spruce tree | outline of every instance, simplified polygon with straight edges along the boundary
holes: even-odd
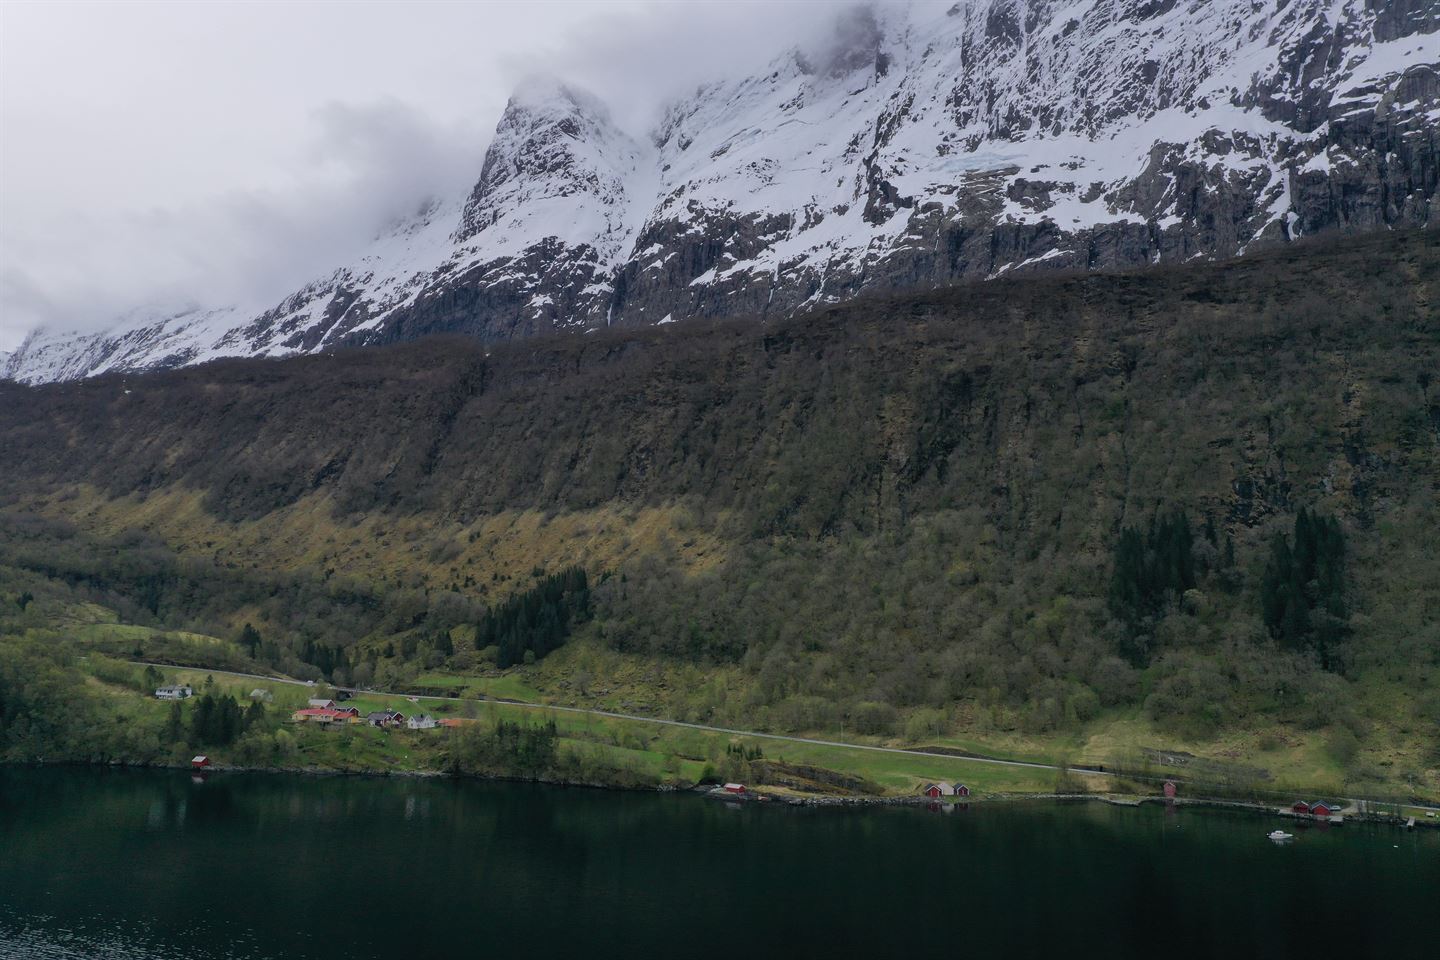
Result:
[[[266,711],[263,703],[259,700],[253,700],[245,712],[242,727],[243,731],[247,732],[263,725]]]
[[[1345,545],[1343,532],[1336,518],[1320,516],[1303,508],[1296,515],[1293,531],[1294,546],[1284,534],[1274,536],[1261,584],[1260,594],[1263,620],[1273,637],[1285,648],[1298,651],[1313,651],[1325,669],[1335,669],[1338,663],[1337,648],[1347,629],[1344,578]]]

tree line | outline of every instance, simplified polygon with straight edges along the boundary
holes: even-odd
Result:
[[[521,662],[534,662],[563,645],[576,624],[584,622],[590,615],[590,592],[586,572],[577,565],[545,577],[536,586],[514,595],[489,609],[477,626],[476,647],[497,647],[496,664],[503,669]]]

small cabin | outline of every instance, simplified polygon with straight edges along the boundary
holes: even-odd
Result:
[[[407,718],[403,714],[396,711],[384,710],[369,713],[365,718],[367,722],[374,726],[380,727],[401,725],[405,723]]]
[[[1176,796],[1177,790],[1177,786],[1175,782],[1171,780],[1167,780],[1163,786],[1163,794],[1168,799],[1172,799]]]
[[[723,790],[727,793],[739,795],[743,795],[747,793],[747,789],[743,784],[735,783],[727,783],[723,785]]]
[[[187,699],[193,696],[193,690],[190,686],[178,685],[171,685],[169,686],[163,686],[155,690],[154,696],[160,700],[178,700]]]
[[[1310,805],[1308,802],[1301,800],[1295,802],[1292,806],[1292,812],[1299,814],[1308,814],[1311,812]]]
[[[197,755],[192,758],[191,763],[193,769],[200,770],[208,768],[212,765],[209,757],[205,755]]]
[[[938,799],[943,795],[941,785],[934,783],[928,783],[923,786],[921,791],[924,796],[934,799]]]
[[[949,796],[954,795],[955,789],[951,783],[942,781],[935,784],[940,790],[941,796]]]
[[[428,729],[434,729],[437,725],[437,721],[431,716],[425,714],[421,714],[410,717],[406,722],[406,726],[411,730]]]
[[[331,699],[326,699],[312,698],[308,700],[308,707],[311,709],[334,709],[336,705],[335,701]]]
[[[954,787],[954,795],[961,797],[970,797],[970,789],[967,785],[959,784]]]
[[[1317,817],[1328,817],[1337,814],[1340,808],[1340,804],[1323,801],[1316,801],[1310,805],[1310,814]]]

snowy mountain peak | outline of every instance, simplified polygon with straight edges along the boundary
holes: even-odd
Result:
[[[1434,225],[1440,207],[1440,9],[1432,0],[960,0],[952,5],[861,4],[839,15],[828,41],[786,53],[752,76],[722,77],[672,105],[651,135],[639,142],[616,127],[598,99],[552,78],[527,80],[510,100],[469,194],[439,201],[377,240],[362,257],[266,309],[189,310],[126,319],[101,335],[35,334],[6,363],[8,376],[38,381],[252,354],[275,355],[457,331],[493,341],[557,330],[735,316],[777,317],[869,290],[922,289],[1025,270],[1119,268],[1235,255],[1314,233]]]
[[[613,124],[607,108],[597,99],[550,78],[536,78],[526,82],[509,101],[484,160],[480,176],[466,204],[452,239],[459,244],[469,243],[478,255],[518,255],[532,245],[551,238],[567,245],[591,244],[607,262],[619,253],[627,238],[627,185],[635,178],[648,151]]]

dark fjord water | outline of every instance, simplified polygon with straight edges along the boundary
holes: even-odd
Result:
[[[647,795],[509,784],[217,774],[198,786],[183,772],[0,768],[0,957],[118,958],[303,958],[776,956],[1153,957],[1435,957],[1440,889],[1440,833],[1349,825],[1303,832],[1285,848],[1264,839],[1279,820],[1213,811],[1048,803],[980,804],[946,813],[888,808],[845,810],[730,805],[689,795]]]

